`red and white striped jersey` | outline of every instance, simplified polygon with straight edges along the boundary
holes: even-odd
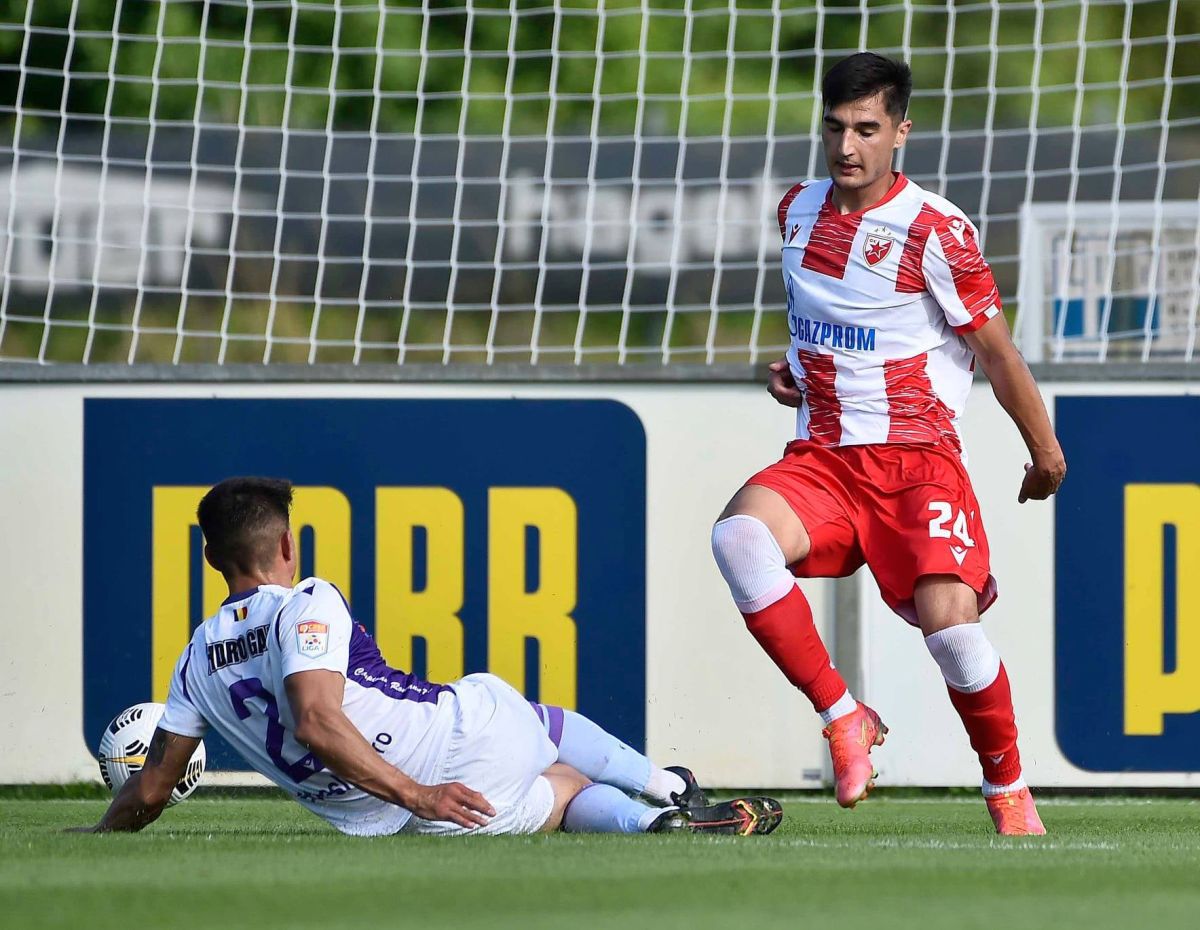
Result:
[[[805,393],[798,412],[797,436],[830,446],[887,443],[949,444],[961,452],[958,420],[966,405],[975,357],[960,334],[973,331],[1000,312],[1001,304],[994,278],[979,249],[975,228],[953,204],[898,174],[884,199],[864,211],[840,215],[831,200],[832,180],[806,181],[791,188],[779,204],[778,217],[783,240],[782,261],[792,342],[788,357],[795,380]]]

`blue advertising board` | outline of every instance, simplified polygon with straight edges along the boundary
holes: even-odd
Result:
[[[87,399],[84,408],[84,737],[94,750],[108,721],[128,704],[165,699],[171,668],[193,632],[228,593],[221,577],[204,563],[195,505],[210,486],[233,474],[287,477],[296,485],[292,522],[300,550],[300,576],[319,575],[338,585],[391,664],[441,682],[486,669],[510,681],[531,699],[578,709],[640,749],[645,737],[646,440],[640,420],[627,406],[608,400]],[[208,739],[210,769],[245,770],[245,764],[215,734]]]
[[[1068,477],[1056,499],[1055,568],[1056,736],[1063,752],[1073,764],[1092,771],[1180,772],[1200,770],[1200,396],[1059,396],[1056,401],[1056,429],[1068,460]]]

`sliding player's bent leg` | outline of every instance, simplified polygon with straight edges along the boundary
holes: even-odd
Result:
[[[553,806],[547,819],[542,825],[539,832],[552,832],[563,827],[563,818],[567,808],[577,795],[591,784],[588,778],[570,766],[559,763],[555,763],[542,775],[542,779],[550,785],[553,792]]]
[[[555,811],[546,826],[558,816],[565,831],[583,833],[658,833],[681,832],[708,833],[745,836],[771,833],[783,819],[782,806],[774,799],[763,797],[746,797],[701,807],[664,809],[643,804],[610,785],[591,783],[574,793],[569,767],[555,766],[568,771],[563,774],[563,796],[568,798],[561,812]],[[556,777],[554,772],[547,772],[544,780],[553,781]]]
[[[975,592],[959,579],[946,576],[927,576],[919,582],[914,596],[927,648],[943,674],[952,705],[958,713],[983,769],[983,794],[998,833],[1013,835],[1040,835],[1046,833],[1031,795],[1023,779],[1009,678],[1000,657],[978,621]]]
[[[650,806],[632,798],[614,786],[592,782],[576,793],[565,806],[561,818],[563,829],[568,832],[595,833],[638,833],[647,832],[659,818],[672,814],[676,810]]]
[[[640,794],[664,805],[683,806],[704,806],[705,799],[691,772],[681,767],[662,768],[581,714],[553,705],[533,704],[534,709],[558,751],[558,761],[571,767],[592,781],[614,786],[629,794]]]

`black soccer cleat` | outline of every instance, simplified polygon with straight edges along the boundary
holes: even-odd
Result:
[[[680,766],[668,766],[665,770],[678,776],[685,782],[685,790],[680,793],[672,793],[670,799],[671,804],[683,809],[704,808],[708,803],[705,793],[700,787],[693,773],[688,768]]]
[[[783,818],[782,806],[776,800],[765,797],[745,797],[704,807],[668,810],[663,813],[650,826],[646,832],[657,833],[686,832],[707,834],[748,836],[756,834],[768,834],[778,827]]]

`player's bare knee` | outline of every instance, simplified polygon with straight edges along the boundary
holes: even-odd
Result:
[[[587,777],[572,767],[561,763],[555,763],[543,774],[553,790],[554,800],[550,816],[540,829],[540,832],[553,832],[561,827],[566,809],[574,798],[592,782]]]
[[[979,622],[978,594],[957,576],[947,575],[926,575],[919,578],[914,588],[914,603],[921,631],[926,637],[955,625]]]
[[[782,496],[769,488],[756,485],[746,485],[735,494],[718,518],[717,524],[736,516],[747,516],[758,520],[767,528],[783,553],[786,564],[791,565],[804,559],[809,553],[811,545],[808,533],[801,520]],[[714,555],[721,544],[714,527],[713,541]]]

